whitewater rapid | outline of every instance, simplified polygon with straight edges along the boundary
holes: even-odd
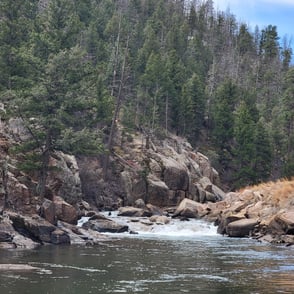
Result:
[[[118,216],[118,211],[112,211],[109,216],[109,212],[103,212],[102,214],[106,217],[120,224],[129,226],[129,231],[135,232],[137,236],[146,237],[161,237],[184,238],[190,238],[202,236],[217,236],[217,227],[210,223],[206,222],[202,220],[191,219],[183,221],[179,219],[174,218],[170,218],[170,222],[167,224],[154,223],[150,222],[149,218],[145,217],[130,217]],[[123,233],[119,235],[131,235],[128,233]]]

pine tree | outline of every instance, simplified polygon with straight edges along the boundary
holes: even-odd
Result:
[[[234,131],[234,114],[235,106],[237,99],[238,91],[236,85],[235,86],[231,80],[224,82],[217,90],[213,103],[212,109],[213,125],[213,135],[216,146],[221,150],[226,149],[230,149],[232,142]]]
[[[284,84],[284,92],[282,102],[282,109],[283,133],[283,137],[285,141],[284,146],[284,153],[285,155],[283,172],[284,176],[290,177],[294,175],[294,150],[293,146],[294,142],[294,68],[290,68],[285,77]]]
[[[181,134],[187,136],[192,143],[196,143],[203,125],[205,109],[205,104],[204,87],[199,78],[195,73],[183,86],[179,106],[179,116],[180,120],[178,122],[179,127],[181,130]]]
[[[31,85],[31,79],[32,69],[34,66],[34,61],[28,49],[29,45],[30,36],[34,27],[34,21],[37,11],[37,1],[29,0],[16,0],[18,1],[1,0],[0,5],[0,65],[1,69],[0,82],[0,91],[3,91],[2,95],[2,99],[8,98],[15,95],[15,91],[20,91]]]
[[[254,167],[255,175],[254,182],[256,183],[263,182],[269,180],[271,173],[273,161],[273,154],[272,143],[269,135],[267,130],[264,125],[264,120],[259,120],[256,126],[254,135],[255,137],[254,141],[255,149]]]
[[[246,103],[243,100],[240,105],[236,111],[236,115],[234,125],[234,136],[236,143],[235,150],[235,158],[237,170],[236,175],[235,181],[237,186],[242,186],[246,184],[250,184],[254,183],[256,176],[256,172],[254,168],[254,162],[256,154],[255,149],[255,124],[254,120]]]
[[[279,37],[277,31],[277,26],[269,25],[264,29],[262,30],[261,35],[260,46],[259,51],[260,49],[260,54],[264,59],[269,60],[274,58],[278,56],[279,54],[279,41],[278,43]]]

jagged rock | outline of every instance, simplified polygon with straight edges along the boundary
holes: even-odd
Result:
[[[129,207],[121,207],[120,206],[118,215],[120,216],[133,217],[138,217],[151,216],[151,213],[149,211],[139,208],[133,207],[127,206]]]
[[[27,214],[31,214],[36,213],[34,206],[34,202],[33,197],[28,187],[20,182],[12,173],[8,172],[7,189],[7,193],[8,197],[7,201],[9,207],[21,213]]]
[[[172,157],[168,158],[161,156],[162,167],[163,173],[163,180],[170,190],[175,190],[173,191],[182,190],[184,191],[188,190],[189,182],[189,178],[188,174],[187,169],[185,166],[178,162],[174,159]]]
[[[246,237],[250,236],[250,233],[254,230],[255,226],[259,223],[259,221],[255,219],[243,219],[235,221],[229,223],[226,228],[226,233],[231,237]]]
[[[52,242],[51,235],[56,229],[57,228],[44,219],[40,217],[37,215],[35,215],[31,217],[27,216],[23,216],[16,213],[9,212],[8,215],[12,222],[13,227],[20,233],[23,235],[39,242],[43,242],[50,243]]]
[[[53,194],[61,197],[67,202],[74,205],[78,203],[82,198],[82,193],[81,182],[79,172],[79,168],[75,157],[71,155],[65,154],[59,151],[54,153],[53,157],[50,158],[50,166],[52,171],[49,174],[47,181],[47,185],[53,193]]]
[[[55,205],[51,200],[45,199],[43,203],[42,202],[41,212],[42,210],[42,215],[45,219],[46,220],[52,224],[55,225],[57,224],[57,219],[56,214]]]
[[[128,164],[120,173],[121,186],[126,194],[126,198],[122,205],[133,205],[137,199],[143,199],[148,203],[161,207],[178,205],[185,197],[201,202],[214,201],[220,201],[225,194],[214,185],[219,182],[218,175],[211,166],[207,157],[199,153],[193,153],[189,144],[182,138],[172,135],[161,142],[156,142],[156,148],[151,148],[142,153],[142,138],[133,137],[133,143],[125,146],[120,147],[127,153],[122,155],[127,163],[130,157],[128,153],[132,152],[132,161],[141,163],[141,170],[130,168]],[[202,185],[199,183],[202,178]],[[131,146],[131,149],[127,148]]]
[[[173,202],[177,202],[176,199],[171,199],[168,197],[169,193],[168,194],[169,189],[165,182],[158,180],[160,179],[156,179],[149,177],[148,178],[148,200],[147,202],[153,205],[160,207],[176,204]]]
[[[30,239],[23,236],[16,231],[12,225],[12,223],[9,219],[5,217],[5,218],[0,220],[0,235],[3,234],[2,237],[7,237],[4,239],[2,238],[2,242],[0,243],[0,247],[4,249],[12,249],[19,248],[32,249],[36,248],[40,245],[39,244]]]
[[[76,209],[73,206],[66,202],[60,197],[55,197],[54,200],[54,202],[56,214],[57,219],[71,224],[77,224],[78,217],[78,213]]]
[[[90,244],[94,245],[95,244],[99,244],[100,241],[104,241],[108,238],[106,236],[101,234],[96,231],[89,229],[90,228],[84,229],[84,228],[69,224],[64,222],[58,221],[58,226],[61,230],[66,232],[70,239],[70,244],[82,245],[85,244]]]
[[[199,181],[199,183],[202,187],[204,190],[205,191],[212,193],[212,184],[209,178],[207,177],[202,177]]]
[[[216,197],[216,201],[221,201],[225,198],[225,194],[226,195],[224,191],[217,186],[213,184],[212,187],[212,192]]]
[[[160,165],[155,159],[151,158],[150,159],[149,166],[150,170],[154,176],[155,175],[158,178],[160,178],[162,174],[162,167]]]
[[[291,211],[283,212],[276,215],[270,223],[269,226],[269,230],[270,230],[274,233],[281,234],[294,235],[294,210]]]
[[[173,217],[182,216],[180,217],[194,218],[198,218],[202,217],[207,214],[207,206],[206,206],[202,204],[186,198],[187,199],[182,200],[182,201],[177,208],[173,216]]]
[[[101,220],[103,219],[100,219],[96,220],[92,220],[85,223],[82,227],[86,229],[90,229],[101,233],[109,232],[110,233],[120,233],[128,231],[128,226],[124,225],[121,225],[111,220],[107,219]]]

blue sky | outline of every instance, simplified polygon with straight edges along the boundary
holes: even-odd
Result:
[[[253,32],[256,25],[258,25],[260,29],[264,28],[268,25],[276,25],[278,29],[279,36],[282,40],[284,36],[287,36],[288,41],[292,39],[291,46],[294,47],[294,0],[214,0],[215,8],[219,10],[225,11],[229,8],[230,12],[236,16],[237,21],[241,21],[247,23]]]

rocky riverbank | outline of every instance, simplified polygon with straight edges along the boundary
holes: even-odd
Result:
[[[220,182],[217,171],[213,168],[205,155],[194,150],[186,140],[171,134],[167,135],[161,140],[139,132],[130,134],[118,126],[116,133],[115,142],[110,159],[110,166],[107,177],[103,177],[103,158],[98,156],[83,156],[77,157],[59,152],[55,152],[50,159],[50,168],[47,181],[45,198],[41,199],[37,192],[37,176],[35,172],[25,173],[18,168],[23,155],[10,152],[23,136],[28,136],[19,119],[11,119],[0,127],[0,173],[0,248],[33,248],[42,244],[95,244],[106,238],[100,232],[120,232],[129,231],[128,227],[120,225],[100,214],[100,210],[110,210],[120,209],[120,214],[130,217],[150,217],[149,223],[160,217],[156,222],[166,223],[170,217],[185,219],[196,218],[215,223],[218,227],[218,232],[232,237],[252,237],[259,240],[290,245],[294,244],[294,220],[293,197],[294,185],[293,181],[281,181],[248,188],[238,192],[224,193],[220,187]],[[84,215],[89,221],[81,227],[76,222]]]
[[[136,201],[135,206],[119,207],[118,215],[127,219],[123,224],[112,219],[97,211],[87,210],[90,206],[84,202],[83,221],[75,224],[59,220],[54,225],[38,215],[26,216],[7,210],[0,218],[0,248],[12,249],[17,248],[24,248],[31,249],[44,244],[78,244],[91,245],[98,244],[108,238],[104,233],[122,233],[137,234],[138,232],[132,230],[128,223],[139,223],[141,231],[147,231],[156,226],[164,226],[170,223],[173,218],[177,218],[184,222],[194,219],[201,219],[209,223],[213,223],[218,226],[217,233],[233,237],[250,237],[258,240],[277,244],[294,245],[294,224],[293,199],[285,187],[291,187],[294,183],[285,181],[249,188],[243,191],[226,194],[223,200],[214,203],[212,202],[200,203],[187,198],[183,199],[177,206],[162,208],[157,207],[151,204],[145,204],[143,200]]]
[[[249,236],[258,240],[281,244],[294,245],[294,180],[289,181],[285,180],[274,182],[266,183],[256,186],[247,188],[241,191],[228,193],[223,200],[216,204],[212,209],[217,216],[216,222],[218,226],[218,232],[221,234],[226,234],[231,237],[245,237]]]

